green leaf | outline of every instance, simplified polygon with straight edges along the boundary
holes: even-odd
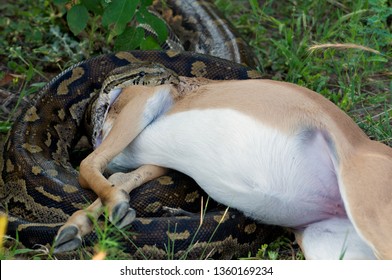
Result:
[[[68,2],[70,1],[68,0],[53,0],[53,3],[59,5],[64,5]]]
[[[161,49],[160,45],[153,37],[149,36],[148,37],[141,41],[140,48],[143,50],[150,50]]]
[[[82,0],[82,4],[90,11],[97,15],[102,15],[103,13],[103,8],[100,0]]]
[[[138,48],[144,38],[144,30],[140,28],[131,27],[127,27],[122,34],[121,34],[117,37],[116,38],[114,44],[114,50],[116,51],[131,50]]]
[[[141,4],[143,7],[147,7],[152,5],[153,1],[154,0],[141,0]]]
[[[133,17],[135,13],[137,7],[139,3],[139,0],[113,0],[106,8],[103,14],[102,21],[103,26],[107,28],[111,27],[111,33],[116,36],[122,33],[125,29],[127,24]]]
[[[159,43],[163,43],[167,38],[168,34],[168,32],[166,24],[163,20],[152,14],[146,9],[140,9],[140,14],[138,18],[139,23],[147,24],[148,25],[155,31],[157,35],[157,39]]]
[[[87,8],[84,6],[79,4],[72,7],[67,13],[67,22],[70,29],[74,35],[78,35],[80,32],[84,30],[87,25],[88,18],[89,16]]]

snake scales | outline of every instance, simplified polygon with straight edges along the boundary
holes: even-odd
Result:
[[[85,61],[73,66],[61,73],[43,88],[31,106],[26,108],[15,122],[5,145],[2,160],[2,178],[0,182],[0,194],[3,211],[7,213],[9,218],[8,234],[18,237],[23,244],[30,247],[36,244],[52,244],[58,229],[74,211],[84,208],[97,198],[91,191],[80,188],[77,180],[78,174],[75,168],[79,160],[71,153],[88,125],[90,100],[100,90],[102,82],[113,69],[139,61],[157,62],[183,76],[205,77],[211,79],[242,79],[255,78],[259,76],[257,72],[245,66],[212,56],[187,52],[167,51],[129,51],[99,56]],[[191,246],[192,250],[187,254],[188,258],[199,257],[202,251],[212,251],[216,257],[229,258],[243,256],[258,249],[260,245],[279,233],[275,227],[260,225],[231,209],[224,215],[225,207],[210,200],[201,227],[199,214],[180,216],[165,216],[164,207],[180,208],[186,211],[196,213],[200,212],[202,197],[206,202],[207,196],[195,183],[191,178],[177,172],[173,171],[167,175],[146,184],[131,193],[131,207],[136,210],[138,217],[129,230],[134,233],[124,243],[125,250],[133,253],[135,258],[166,258],[168,243],[172,244],[172,249],[175,259],[183,256]],[[191,50],[222,56],[227,59],[249,64],[253,66],[253,60],[249,60],[246,44],[233,33],[231,26],[225,22],[207,1],[168,1],[170,17],[177,18],[177,23],[172,24],[172,28],[178,27],[178,18],[182,19],[183,35],[187,28],[191,28],[191,34],[209,34],[208,40],[198,37],[202,43],[190,42],[189,36],[184,35],[183,43]],[[186,25],[186,19],[193,19],[197,16],[202,23],[196,30],[194,26]],[[85,240],[92,243],[97,238],[95,234],[90,234]]]

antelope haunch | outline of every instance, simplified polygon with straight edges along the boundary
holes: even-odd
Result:
[[[128,206],[128,193],[134,188],[165,173],[167,168],[177,170],[190,176],[216,201],[239,210],[259,222],[292,228],[307,259],[338,259],[341,255],[346,259],[392,259],[392,149],[384,144],[370,140],[352,120],[335,105],[320,95],[308,89],[288,83],[269,80],[220,81],[180,77],[180,85],[140,86],[125,87],[108,112],[102,128],[102,143],[82,162],[80,170],[80,184],[91,189],[100,197],[88,210],[96,209],[102,202],[110,209],[111,217],[121,226],[131,223],[135,214]],[[77,229],[67,241],[74,242],[91,230],[84,211],[79,211],[73,215],[60,231],[58,238],[62,240],[71,227]],[[112,170],[137,169],[129,174],[117,173],[107,180],[101,173],[107,168]]]

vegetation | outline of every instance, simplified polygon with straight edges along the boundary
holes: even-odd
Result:
[[[282,2],[268,0],[259,5],[260,1],[249,0],[249,9],[245,11],[243,5],[238,1],[219,0],[218,3],[221,8],[242,33],[250,38],[250,43],[258,54],[262,72],[267,77],[296,83],[317,91],[331,100],[355,119],[360,126],[373,138],[392,145],[392,129],[391,125],[392,107],[392,33],[392,2],[383,0],[339,1],[286,1]],[[236,13],[240,9],[241,14]]]
[[[392,146],[392,0],[324,0],[320,1],[304,0],[299,1],[215,0],[216,5],[238,29],[251,45],[260,62],[259,69],[266,78],[289,81],[313,89],[331,100],[351,116],[370,137]],[[27,96],[34,94],[51,78],[70,65],[94,55],[122,49],[147,49],[156,48],[168,35],[160,20],[145,9],[152,3],[148,0],[120,0],[116,1],[102,0],[40,0],[29,2],[17,0],[1,2],[0,8],[0,98],[11,98],[16,107]],[[297,252],[291,253],[292,241],[283,237],[272,244],[264,245],[256,256],[249,257],[276,259],[291,257],[302,258]],[[8,131],[17,107],[8,108],[4,102],[0,107],[0,132]],[[142,31],[137,24],[146,22],[153,27],[158,36],[152,37]],[[3,257],[17,256],[21,252],[16,245],[3,252]],[[101,240],[108,255],[108,245],[118,246]],[[80,258],[92,257],[90,253]],[[127,7],[127,14],[120,8]]]

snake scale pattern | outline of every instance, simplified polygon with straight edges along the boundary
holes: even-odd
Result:
[[[80,159],[73,154],[74,148],[88,127],[88,114],[90,101],[99,91],[104,80],[113,69],[136,62],[143,61],[159,63],[182,76],[216,79],[241,79],[258,78],[259,74],[251,68],[237,63],[241,62],[253,66],[254,61],[249,59],[245,43],[235,35],[231,28],[208,1],[168,1],[170,17],[184,20],[203,14],[203,28],[196,30],[183,22],[182,29],[191,28],[191,34],[209,34],[212,46],[217,39],[218,53],[207,48],[205,39],[203,45],[188,42],[188,47],[193,46],[192,52],[204,49],[207,54],[224,54],[224,59],[213,56],[184,51],[130,51],[98,56],[75,65],[61,73],[44,87],[29,107],[24,108],[23,112],[15,122],[6,142],[1,162],[2,175],[0,185],[1,212],[6,213],[9,219],[8,234],[17,237],[25,246],[32,247],[37,244],[51,245],[58,229],[72,213],[89,205],[97,197],[94,193],[79,186],[76,167]],[[283,233],[276,227],[257,224],[233,209],[229,209],[210,200],[206,209],[202,209],[201,201],[207,202],[207,196],[192,179],[173,170],[167,175],[145,184],[131,193],[131,207],[136,210],[138,217],[128,230],[133,233],[123,241],[124,249],[133,254],[134,258],[148,258],[156,259],[167,258],[168,243],[175,259],[185,255],[189,258],[197,258],[207,251],[216,258],[228,259],[247,255],[256,252],[260,245]],[[179,208],[195,214],[175,216],[166,215],[165,207]],[[93,244],[98,237],[93,233],[86,237],[86,245]],[[205,211],[202,225],[200,225],[200,211]],[[210,29],[225,30],[220,33]],[[214,16],[206,16],[206,11]],[[240,57],[248,57],[246,61]],[[177,28],[174,22],[172,28]]]

